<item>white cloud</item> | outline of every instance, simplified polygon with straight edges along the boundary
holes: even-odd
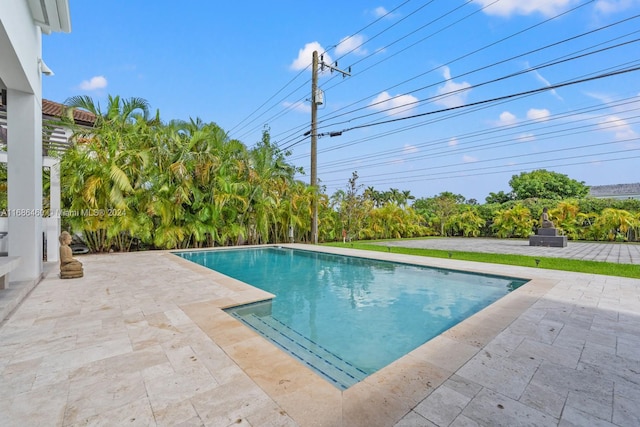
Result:
[[[520,142],[530,142],[535,140],[535,135],[532,133],[526,133],[519,135],[517,139]]]
[[[82,81],[79,85],[80,89],[89,91],[93,90],[102,89],[107,86],[107,79],[103,76],[93,76],[90,80],[86,80]]]
[[[507,126],[512,125],[517,122],[517,120],[516,116],[511,113],[507,111],[501,113],[499,117],[498,125],[503,126]]]
[[[540,13],[546,16],[552,16],[566,9],[577,2],[577,0],[529,0],[525,1],[521,0],[502,0],[498,2],[494,0],[477,0],[482,7],[487,7],[483,11],[487,14],[508,17],[512,15],[528,15],[536,13]]]
[[[324,52],[324,48],[317,42],[313,42],[305,44],[304,48],[300,49],[297,57],[290,66],[291,70],[298,71],[303,70],[308,67],[310,70],[312,61],[313,51],[317,51],[319,55]],[[332,61],[328,54],[324,53],[323,58],[326,63],[331,63]]]
[[[455,146],[458,144],[458,140],[454,137],[455,138],[451,138],[448,143],[448,146],[454,147]]]
[[[603,103],[609,103],[613,102],[613,100],[609,95],[600,93],[592,92],[584,92],[585,94],[586,95],[599,101]],[[640,92],[638,95],[640,96]]]
[[[469,92],[467,89],[471,86],[468,82],[457,83],[451,80],[451,74],[449,68],[445,66],[443,68],[443,77],[447,80],[444,85],[439,87],[437,91],[438,98],[434,102],[447,108],[451,108],[464,105]]]
[[[417,153],[419,150],[416,146],[408,144],[405,144],[402,151],[403,151],[404,154],[410,154]]]
[[[294,103],[286,101],[282,103],[284,107],[291,110],[300,112],[309,113],[311,112],[311,106],[302,101],[299,101]]]
[[[390,116],[399,114],[408,115],[412,110],[418,100],[417,98],[410,95],[399,95],[392,97],[388,92],[384,91],[377,96],[369,105],[370,108],[379,111],[388,110],[384,112]]]
[[[471,156],[467,155],[463,155],[462,160],[465,163],[470,163],[477,162],[478,160],[478,158]]]
[[[373,15],[377,18],[385,17],[386,18],[390,18],[396,15],[394,14],[389,14],[389,13],[385,7],[381,6],[375,8],[372,12]]]
[[[638,137],[638,133],[623,119],[613,115],[608,117],[599,123],[599,127],[603,130],[614,133],[616,140],[625,140]]]
[[[606,94],[600,93],[589,92],[585,92],[586,95],[599,101],[607,106],[612,112],[621,114],[630,112],[634,110],[634,106],[626,102],[618,103],[619,100],[615,97]],[[639,92],[636,96],[640,96]]]
[[[343,38],[336,47],[335,55],[341,55],[349,53],[353,53],[362,56],[368,54],[367,50],[361,47],[365,41],[364,36],[360,35],[355,35]]]
[[[372,55],[375,54],[382,54],[387,52],[387,51],[384,47],[374,48]]]
[[[531,120],[544,121],[548,120],[550,115],[550,111],[546,109],[535,109],[533,108],[527,111],[527,118]]]
[[[551,83],[545,78],[536,70],[530,70],[534,75],[537,80],[543,83],[547,87],[551,86]],[[551,89],[550,92],[558,99],[562,101],[563,99],[558,94],[555,89]],[[529,70],[530,66],[528,62],[526,62],[526,68]]]
[[[600,13],[605,14],[613,14],[630,8],[636,5],[640,4],[640,0],[598,0],[595,5],[595,10]]]
[[[597,124],[602,131],[608,132],[612,133],[617,140],[623,141],[640,137],[638,132],[627,121],[616,114],[625,114],[633,111],[629,105],[621,105],[623,104],[610,106],[612,114],[604,119],[595,118]],[[615,100],[611,97],[605,94],[597,93],[587,93],[585,94],[600,101],[604,104],[610,104],[615,103]],[[626,141],[625,146],[635,149],[640,148],[640,143],[633,141]]]

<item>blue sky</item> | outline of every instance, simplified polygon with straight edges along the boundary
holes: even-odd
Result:
[[[145,98],[164,120],[197,118],[217,124],[250,147],[260,139],[263,126],[269,126],[273,141],[291,152],[290,161],[306,170],[299,178],[308,182],[310,142],[303,134],[310,129],[311,53],[317,49],[327,64],[337,61],[340,69],[352,68],[350,78],[335,73],[322,72],[319,81],[324,100],[318,111],[318,146],[318,178],[328,194],[344,188],[355,171],[360,185],[382,191],[393,188],[426,198],[447,190],[482,202],[490,192],[508,191],[512,175],[541,168],[561,173],[590,185],[640,182],[640,70],[640,0],[459,0],[333,1],[313,2],[293,0],[233,2],[191,1],[70,1],[72,33],[43,36],[43,58],[56,75],[43,79],[44,98],[59,102],[75,95],[89,95],[104,106],[108,94]]]

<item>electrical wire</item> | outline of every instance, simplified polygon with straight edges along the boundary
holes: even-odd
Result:
[[[407,92],[409,94],[452,80],[510,61],[537,52],[571,41],[578,39],[629,21],[640,17],[640,15],[635,15],[610,24],[591,30],[587,32],[570,37],[563,40],[546,45],[502,60],[452,77],[448,80],[444,80],[439,82]],[[369,105],[339,114],[335,113],[358,103],[368,99],[373,95],[368,96],[336,111],[330,116],[322,119],[318,121],[319,129],[330,126],[321,124],[335,118],[358,111],[371,106]],[[286,144],[291,140],[287,138],[294,138],[295,130],[300,131],[308,127],[308,124],[297,126],[289,136],[279,142]],[[616,37],[605,42],[600,43],[594,46],[602,45],[639,32],[637,30],[622,36]],[[350,119],[341,123],[346,123],[355,119]],[[385,91],[393,89],[392,88],[385,88]],[[404,83],[413,79],[413,78],[400,83]],[[530,67],[530,71],[534,70],[534,67]],[[440,66],[430,70],[432,71],[440,67]],[[294,145],[288,145],[289,148]],[[397,98],[393,96],[391,99]],[[385,102],[389,102],[388,98]],[[371,114],[379,114],[379,112]],[[334,125],[340,123],[332,123]],[[583,49],[583,51],[588,49]]]
[[[623,124],[611,124],[607,126],[600,124],[593,124],[542,134],[537,134],[535,140],[538,142],[555,138],[560,134],[560,136],[573,136],[590,132],[594,129],[583,129],[586,128],[600,128],[600,130],[611,130],[617,127],[622,127],[628,124],[635,124],[639,121]],[[462,152],[467,152],[468,147],[452,149],[426,153],[421,156],[415,156],[410,159],[403,159],[403,164],[406,164],[420,161],[424,159],[432,159],[440,157],[447,157]],[[503,146],[517,141],[522,138],[513,138],[495,142],[482,144],[474,147],[470,152],[475,153],[481,151],[503,147]],[[550,153],[582,149],[623,142],[629,142],[637,140],[637,138],[630,138],[632,139],[619,140],[603,143],[598,143],[545,151],[545,154]],[[388,161],[383,163],[369,163],[364,165],[359,164],[357,169],[362,170],[388,164]],[[352,171],[353,168],[331,169],[324,164],[323,173],[333,173],[347,171]],[[524,155],[509,156],[494,158],[490,160],[484,160],[479,162],[491,161],[508,159],[522,156]],[[429,170],[440,168],[452,166],[452,165],[429,166]],[[566,131],[584,128],[578,132],[568,132]],[[378,174],[375,176],[383,176],[386,174]],[[390,174],[395,174],[398,172],[391,172]],[[633,116],[636,118],[640,116]]]
[[[413,103],[409,103],[395,108],[382,110],[375,113],[353,117],[355,112],[370,108],[370,105],[353,108],[371,98],[372,94],[335,111],[318,121],[318,127],[326,130],[317,136],[328,136],[383,125],[389,125],[405,123],[411,124],[383,132],[378,132],[374,135],[352,141],[346,144],[333,144],[320,152],[322,153],[346,148],[356,144],[380,138],[419,127],[431,123],[460,116],[469,112],[475,112],[518,99],[569,86],[618,76],[640,70],[640,66],[627,64],[639,62],[635,60],[624,64],[619,64],[609,68],[609,72],[592,72],[580,77],[575,76],[566,81],[534,89],[512,93],[506,95],[493,97],[460,106],[445,108],[407,116],[382,120],[378,119],[367,123],[355,124],[342,129],[335,127],[341,123],[360,121],[368,117],[373,118],[374,114],[390,113],[398,109],[440,99],[436,97],[426,98]],[[636,39],[599,49],[596,48],[639,32],[635,31],[603,42],[594,43],[583,49],[543,63],[520,71],[485,81],[470,87],[466,90],[475,89],[479,87],[535,71],[547,67],[557,66],[599,54],[636,43],[640,40]],[[477,72],[541,52],[546,49],[550,49],[605,30],[617,25],[637,19],[640,15],[635,15],[590,31],[548,44],[518,55],[492,63],[476,69],[459,74],[441,82],[413,89],[403,94],[416,93],[427,88]],[[565,15],[596,1],[592,0],[582,3],[553,17],[544,20],[493,42],[480,47],[428,71],[390,86],[385,90],[392,90],[398,87],[409,83],[431,72],[495,46],[505,40],[509,40],[552,20]],[[294,126],[294,127],[284,131],[279,131],[277,143],[283,150],[290,150],[308,139],[310,135],[302,133],[309,128],[308,123]],[[536,140],[541,141],[556,137],[564,137],[586,132],[598,125],[588,124],[571,128],[559,129],[536,135]],[[469,144],[476,144],[472,149],[476,151],[494,149],[517,139],[507,139],[508,135],[503,135],[494,137],[500,141],[488,142],[482,145],[478,145],[476,140],[479,136],[473,137],[469,136]],[[373,168],[382,164],[381,162],[375,163],[375,159],[384,157],[386,152],[387,157],[394,154],[394,150],[387,150],[382,153],[375,153],[364,155],[360,155],[356,158],[367,163],[362,168]],[[322,173],[334,173],[348,169],[339,169],[341,165],[349,165],[349,159],[344,157],[334,163],[326,163],[322,165]],[[403,34],[386,46],[393,46],[413,35],[430,25],[426,24],[419,28]],[[344,84],[352,79],[343,80],[331,86],[332,78],[320,85],[327,92],[340,84]],[[462,148],[454,150],[449,149],[446,153],[442,151],[432,151],[430,156],[439,156],[450,155],[454,152],[461,152]],[[427,37],[430,37],[454,26],[459,22],[473,14],[468,14]],[[289,107],[268,118],[276,120],[291,112]],[[413,182],[414,177],[402,172],[395,172],[403,176],[399,178],[403,182]],[[606,153],[586,154],[582,156],[573,156],[572,158],[610,154],[618,154],[617,150]],[[495,171],[496,166],[479,169],[480,174],[497,173],[507,173],[504,171],[496,172],[484,172],[492,168]],[[261,109],[275,98],[278,94],[282,93],[282,89],[262,104],[257,110]],[[393,53],[392,57],[408,50],[420,42],[416,42],[398,52]],[[280,102],[303,88],[309,81],[299,86]],[[538,160],[542,162],[555,162],[567,160],[569,158],[559,158],[548,160]],[[552,153],[559,152],[563,150],[575,150],[579,147],[570,147],[561,149],[548,151]],[[359,64],[376,56],[370,55],[360,59],[355,63]],[[391,58],[386,58],[364,69],[368,70]],[[373,175],[373,179],[380,179],[387,183],[387,179],[383,173],[383,176]],[[451,91],[438,96],[451,96],[462,92]],[[467,168],[462,171],[454,171],[461,174],[476,170]],[[341,41],[343,42],[360,33],[356,32]],[[454,10],[458,10],[471,2],[468,1]],[[364,42],[350,51],[362,48]],[[574,163],[569,163],[565,165],[555,165],[559,167],[574,165]],[[430,169],[446,168],[450,166],[446,165]],[[359,70],[356,76],[362,75],[364,70]],[[424,7],[434,2],[430,1],[420,7]],[[343,122],[335,122],[340,118],[345,118]],[[563,117],[567,117],[571,114],[581,114],[577,112],[573,112]],[[342,60],[349,52],[337,59]],[[494,129],[484,132],[499,132]],[[268,111],[275,108],[279,105],[275,104]],[[325,52],[338,46],[334,45]],[[521,157],[526,155],[519,155],[511,157]],[[614,161],[618,159],[611,159],[605,161]],[[628,120],[634,117],[624,117]],[[297,102],[303,102],[304,98]],[[368,26],[374,25],[375,21]],[[593,144],[602,145],[607,143]],[[430,145],[436,142],[429,142]],[[376,90],[376,94],[381,92]],[[408,1],[401,5],[405,5]]]
[[[488,69],[501,64],[544,50],[548,48],[557,46],[564,43],[596,32],[640,17],[640,15],[635,15],[612,24],[584,33],[550,44],[492,63],[451,77],[447,79],[416,89],[406,92],[402,94],[388,99],[379,103],[378,104],[392,100],[404,95],[416,93],[416,92],[467,76],[476,72]],[[324,118],[318,121],[318,125],[326,121],[368,108],[377,104],[370,104],[344,113]],[[616,37],[605,42],[592,46],[592,48],[610,42],[638,33],[640,30],[636,30],[623,36]],[[350,106],[371,98],[374,94],[369,96],[349,105]],[[450,64],[445,64],[434,68],[428,71],[430,72]],[[393,87],[384,89],[385,92],[393,89]],[[588,49],[584,49],[576,52],[577,53]],[[412,80],[413,78],[405,81],[406,82]],[[326,126],[319,126],[319,128],[326,127]],[[347,107],[343,107],[339,111]],[[334,125],[340,123],[332,123]]]
[[[353,130],[360,129],[417,118],[439,113],[491,103],[498,101],[517,97],[525,95],[538,93],[573,85],[633,72],[640,70],[640,67],[629,68],[580,79],[529,90],[501,96],[471,103],[459,106],[450,107],[412,115],[406,117],[402,117],[380,121],[372,123],[355,126],[337,131],[332,133],[345,133]],[[326,135],[328,135],[332,132],[327,132]]]
[[[265,101],[258,107],[236,125],[227,132],[230,133],[244,123],[285,89],[307,70],[312,66],[310,64],[302,70],[293,78]],[[343,42],[365,30],[373,25],[389,16],[411,1],[412,0],[407,0],[405,1],[388,12],[379,17],[356,32],[344,39]],[[240,127],[239,132],[246,128],[246,127],[280,104],[289,96],[299,90],[301,85],[292,92],[282,98],[271,107],[261,114],[249,122],[246,126]],[[338,45],[335,45],[325,51],[325,53],[336,47]],[[421,6],[418,10],[422,9],[425,6]],[[241,137],[246,135],[247,133],[241,135]],[[305,86],[308,82],[308,79],[305,83]],[[410,14],[411,16],[415,11]]]
[[[440,147],[443,141],[436,144],[430,144],[430,146],[436,146],[436,149],[425,152],[419,156],[412,155],[410,159],[402,159],[407,163],[416,162],[426,158],[432,159],[434,158],[452,155],[470,149],[466,146],[482,140],[483,144],[472,146],[472,152],[482,151],[488,149],[495,149],[514,142],[522,140],[522,133],[519,131],[503,135],[494,136],[491,138],[485,138],[483,134],[480,140],[480,138],[457,144],[455,150],[450,147],[445,149]],[[554,138],[561,136],[573,136],[593,131],[593,127],[602,130],[609,130],[614,128],[637,123],[637,122],[628,123],[626,120],[638,118],[639,116],[632,116],[630,117],[624,117],[626,124],[616,123],[605,125],[599,123],[595,123],[556,130],[536,134],[536,141],[544,140]],[[323,165],[323,172],[328,173],[341,172],[352,168],[336,169],[343,165],[352,165],[355,159],[345,159],[340,161],[325,163]],[[382,162],[374,163],[368,162],[363,164],[361,160],[373,160],[379,158],[388,159],[389,154],[376,154],[364,158],[359,157],[360,162],[359,169],[371,168],[387,164],[388,160]],[[484,142],[498,137],[508,138],[493,142]],[[609,114],[590,118],[590,120],[596,120]],[[561,123],[555,125],[549,126],[549,128],[562,126],[566,123]],[[636,108],[628,111],[633,111],[640,110],[640,108]],[[579,122],[585,121],[580,119]]]

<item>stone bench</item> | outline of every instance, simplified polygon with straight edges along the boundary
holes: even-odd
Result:
[[[18,266],[20,261],[20,257],[10,257],[0,257],[0,289],[5,289],[9,284],[9,273],[13,270]]]

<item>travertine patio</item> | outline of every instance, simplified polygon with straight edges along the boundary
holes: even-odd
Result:
[[[640,280],[438,259],[295,245],[307,249],[364,255],[443,267],[530,278],[530,283],[343,393],[222,311],[222,307],[264,299],[268,294],[186,261],[165,251],[84,256],[85,278],[61,281],[53,270],[0,327],[0,426],[59,426],[92,425],[321,426],[605,425],[640,426],[640,293]]]

